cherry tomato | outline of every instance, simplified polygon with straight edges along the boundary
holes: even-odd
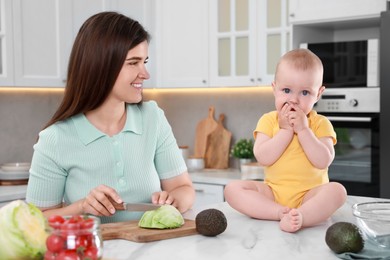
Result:
[[[61,224],[65,222],[65,219],[61,216],[57,215],[53,215],[49,217],[48,220],[49,225],[54,228],[58,228]]]
[[[98,248],[93,246],[92,247],[88,247],[84,252],[82,259],[85,260],[97,260],[98,258]]]
[[[61,251],[64,247],[65,245],[65,241],[63,237],[56,235],[53,234],[49,236],[46,241],[46,245],[48,250],[53,253],[57,253]]]
[[[63,251],[62,251],[57,255],[56,260],[79,260],[81,259],[78,255],[76,251],[72,250],[65,250]]]
[[[56,254],[52,252],[48,251],[46,251],[44,256],[44,260],[56,260]]]
[[[94,219],[92,218],[87,218],[83,220],[80,224],[80,228],[83,229],[89,229],[93,227],[94,223]]]

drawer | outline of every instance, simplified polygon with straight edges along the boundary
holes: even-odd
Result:
[[[195,204],[194,202],[194,207],[224,202],[224,197],[223,193],[224,189],[224,185],[218,185],[199,183],[193,183],[194,188],[196,193]]]

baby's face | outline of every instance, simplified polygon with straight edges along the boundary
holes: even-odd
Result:
[[[293,110],[293,106],[299,107],[307,116],[320,97],[324,89],[322,85],[322,75],[320,71],[312,70],[303,70],[291,68],[288,64],[284,64],[279,66],[276,80],[273,83],[276,110],[279,112],[286,103],[290,104],[291,110]]]

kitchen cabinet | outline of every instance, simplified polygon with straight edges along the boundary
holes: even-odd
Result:
[[[151,0],[144,1],[128,0],[87,0],[83,1],[71,0],[37,0],[33,1],[23,0],[0,0],[1,25],[0,30],[0,45],[1,51],[0,62],[0,86],[62,87],[65,85],[69,55],[76,35],[83,22],[92,15],[99,12],[111,10],[120,12],[137,20],[144,25],[149,24],[145,10],[151,5]]]
[[[156,1],[155,28],[152,42],[156,40],[156,50],[155,54],[156,60],[156,86],[164,88],[187,87],[207,87],[209,84],[208,67],[208,23],[209,19],[208,6],[208,0],[160,0]]]
[[[276,65],[281,55],[290,49],[290,28],[287,17],[288,4],[287,0],[219,0],[210,2],[210,85],[215,86],[243,86],[270,85],[273,79]]]
[[[290,49],[290,29],[287,18],[287,0],[218,0],[214,1],[200,0],[161,0],[156,2],[155,26],[156,56],[157,61],[155,87],[211,87],[271,85],[276,64],[281,55]]]
[[[65,70],[65,62],[61,51],[67,43],[69,30],[66,29],[66,20],[69,15],[69,3],[65,1],[39,0],[34,1],[18,0],[2,0],[1,3],[2,29],[2,53],[6,55],[2,57],[1,61],[2,67],[0,81],[0,86],[58,86],[63,85],[63,74]]]
[[[294,24],[302,23],[335,22],[371,18],[379,18],[380,12],[385,11],[386,9],[387,1],[385,0],[329,0],[325,1],[321,0],[290,0],[290,9],[289,14],[291,23],[296,23]]]
[[[193,206],[194,207],[204,206],[210,204],[224,202],[224,195],[223,193],[224,189],[224,185],[214,184],[198,183],[194,182],[193,185],[196,193],[195,202]]]

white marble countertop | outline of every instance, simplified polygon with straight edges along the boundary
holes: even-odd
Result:
[[[218,169],[205,169],[200,171],[190,172],[191,177],[193,182],[200,183],[212,184],[221,185],[226,185],[229,181],[237,179],[262,179],[263,171],[257,172],[251,171],[245,172],[241,172],[237,169],[228,169],[224,170]]]
[[[328,248],[325,242],[325,234],[328,227],[335,222],[344,221],[355,223],[351,208],[353,204],[359,202],[385,200],[383,199],[356,197],[353,196],[348,198],[346,204],[336,212],[329,220],[315,227],[307,228],[293,234],[284,232],[279,229],[278,222],[274,221],[265,221],[252,219],[239,213],[233,209],[226,203],[217,204],[202,208],[194,209],[184,214],[184,218],[194,219],[197,213],[206,208],[216,208],[224,212],[227,219],[228,225],[225,232],[215,237],[207,237],[200,235],[196,235],[146,243],[139,243],[122,240],[110,240],[104,242],[104,260],[139,259],[144,259],[151,260],[156,259],[160,260],[165,259],[184,259],[188,260],[197,259],[224,259],[265,259],[269,260],[278,259],[295,259],[299,260],[312,259],[338,259],[334,253]]]

